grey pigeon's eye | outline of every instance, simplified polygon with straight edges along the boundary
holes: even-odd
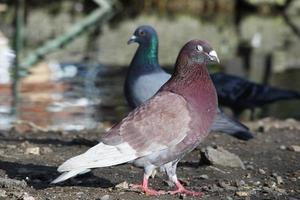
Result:
[[[140,30],[139,33],[140,36],[144,36],[145,34],[146,33],[142,30]]]
[[[203,47],[201,45],[197,45],[196,47],[197,51],[202,52],[203,51]]]

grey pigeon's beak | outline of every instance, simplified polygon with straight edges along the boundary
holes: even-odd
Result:
[[[208,55],[210,59],[210,60],[214,61],[218,63],[220,63],[220,61],[215,50],[211,50],[213,51],[210,51]]]
[[[128,40],[127,44],[132,44],[130,43],[136,42],[137,37],[134,35]]]

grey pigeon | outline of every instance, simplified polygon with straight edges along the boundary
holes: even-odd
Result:
[[[217,94],[206,67],[207,62],[213,61],[217,61],[217,57],[213,55],[214,50],[207,42],[199,40],[193,40],[184,45],[178,56],[175,67],[175,71],[170,80],[162,86],[160,90],[151,98],[128,114],[122,121],[111,128],[102,138],[101,142],[84,153],[75,157],[71,158],[58,167],[58,171],[64,173],[52,182],[57,183],[85,172],[93,168],[106,167],[129,162],[144,169],[144,176],[142,185],[132,186],[139,188],[147,194],[153,195],[166,194],[162,191],[157,191],[148,187],[148,181],[149,177],[156,168],[163,166],[169,178],[176,186],[176,190],[167,193],[171,194],[184,193],[190,195],[201,195],[204,193],[187,190],[178,180],[176,173],[177,163],[188,153],[198,146],[209,133],[211,129],[217,113]]]

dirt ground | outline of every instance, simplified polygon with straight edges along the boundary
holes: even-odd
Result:
[[[256,199],[261,200],[272,199],[282,199],[293,200],[300,199],[300,153],[298,148],[300,144],[300,122],[293,120],[280,121],[269,119],[248,123],[254,133],[256,138],[246,142],[238,140],[229,136],[213,132],[200,147],[213,146],[220,146],[239,156],[245,165],[246,169],[207,165],[199,161],[199,149],[195,150],[184,159],[180,164],[177,171],[178,175],[188,188],[199,191],[203,191],[205,195],[201,197],[177,196],[165,195],[156,197],[148,196],[139,192],[126,189],[126,183],[140,183],[142,178],[142,171],[128,164],[112,167],[96,169],[90,173],[82,175],[57,185],[49,185],[51,181],[60,174],[56,170],[57,166],[67,159],[82,152],[97,143],[97,139],[101,135],[101,131],[62,132],[58,131],[41,131],[31,130],[23,131],[16,128],[8,132],[2,132],[0,140],[0,199],[20,199],[29,200],[40,199],[44,200],[59,199],[67,200],[82,199],[115,200],[158,199],[199,199],[208,200]],[[166,190],[171,189],[168,185],[163,174],[159,173],[155,178],[150,180],[150,187]],[[125,187],[114,187],[122,182]]]

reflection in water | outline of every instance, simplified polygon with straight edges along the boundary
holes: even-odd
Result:
[[[9,86],[1,87],[0,106],[0,129],[9,129],[12,121],[19,120],[30,121],[40,126],[53,129],[74,130],[78,130],[94,128],[101,126],[101,122],[116,122],[126,111],[126,106],[123,98],[122,89],[124,70],[97,65],[98,66],[90,66],[82,64],[64,64],[58,65],[42,63],[33,70],[32,74],[25,78],[22,83],[21,94],[21,100],[19,103],[19,109],[16,116],[10,116],[10,102],[12,98],[10,92]]]

